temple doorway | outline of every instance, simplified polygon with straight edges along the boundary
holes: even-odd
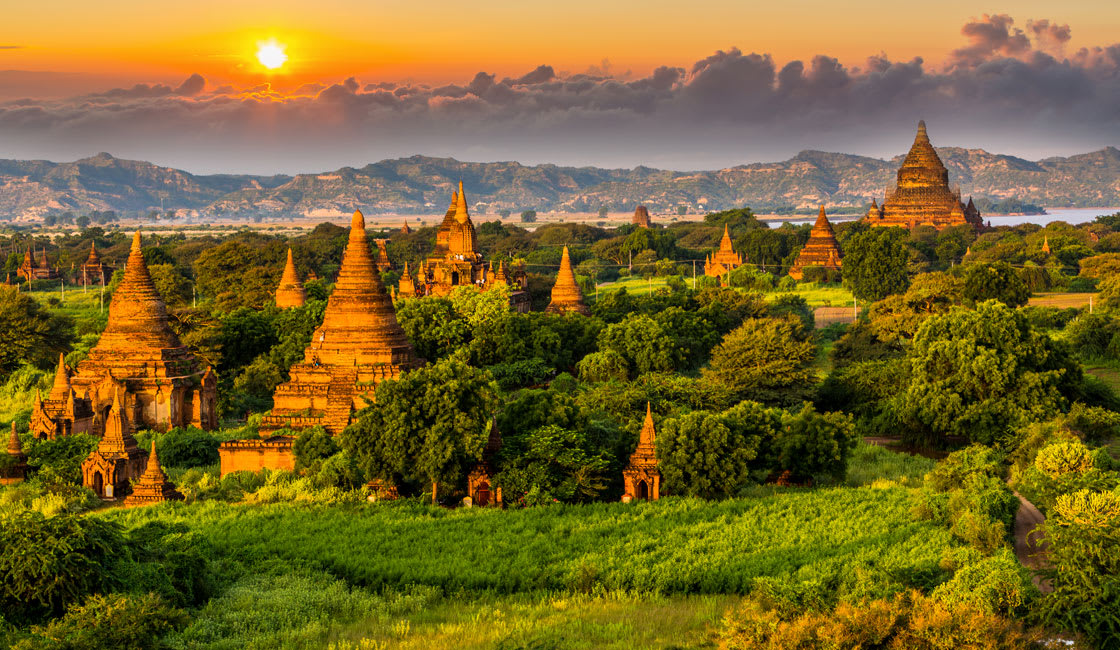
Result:
[[[455,286],[459,285],[459,275],[458,271],[453,271],[451,274],[451,284]]]
[[[104,480],[100,471],[95,471],[92,480],[92,488],[98,497],[104,497]]]
[[[643,500],[649,500],[649,489],[647,484],[644,480],[640,480],[636,486],[636,498]]]
[[[487,506],[490,500],[490,487],[488,483],[484,482],[479,485],[479,486],[476,492],[475,501],[475,505],[480,506]]]

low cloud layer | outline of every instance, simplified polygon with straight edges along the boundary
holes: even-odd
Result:
[[[641,78],[613,75],[607,62],[582,74],[563,74],[544,64],[520,76],[500,78],[482,71],[463,83],[434,86],[355,79],[306,86],[281,94],[266,84],[250,87],[215,86],[196,73],[177,86],[143,84],[59,100],[20,99],[0,104],[0,157],[75,159],[101,150],[197,171],[289,172],[323,170],[412,154],[449,155],[465,160],[512,160],[629,167],[640,164],[677,169],[715,168],[753,161],[780,159],[806,148],[889,156],[906,151],[917,119],[926,118],[935,144],[976,147],[1033,158],[1120,145],[1120,44],[1066,51],[1071,28],[1044,20],[1029,20],[1020,28],[1009,15],[984,15],[962,27],[963,43],[936,69],[920,60],[892,61],[880,54],[853,68],[825,55],[779,65],[769,55],[722,49],[686,68],[664,66]]]

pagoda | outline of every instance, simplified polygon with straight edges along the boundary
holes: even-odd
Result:
[[[434,250],[418,269],[419,275],[414,282],[407,272],[402,275],[403,288],[398,284],[399,293],[402,298],[427,295],[448,296],[458,286],[471,286],[486,290],[498,285],[507,285],[510,289],[510,305],[513,310],[524,313],[529,311],[530,297],[525,289],[525,272],[510,273],[503,266],[499,267],[500,274],[489,271],[478,248],[476,232],[470,217],[462,181],[453,194],[451,204],[437,232]],[[411,290],[405,291],[410,284]]]
[[[183,496],[168,479],[166,475],[160,466],[156,449],[156,442],[153,438],[146,465],[146,469],[137,482],[132,487],[132,493],[124,500],[124,506],[128,507],[149,505],[161,502],[183,500]]]
[[[889,193],[881,207],[873,202],[865,219],[872,226],[897,226],[907,228],[928,225],[939,229],[949,226],[970,225],[978,229],[983,226],[980,213],[970,199],[967,205],[962,202],[959,190],[950,189],[947,170],[929,140],[924,121],[920,121],[914,142],[897,174],[897,184],[895,189]]]
[[[96,248],[95,243],[91,241],[91,248],[87,259],[80,268],[81,282],[84,286],[93,285],[101,285],[103,286],[109,282],[113,269],[105,265],[101,260]]]
[[[647,228],[651,228],[651,218],[648,209],[643,205],[638,205],[632,218],[632,224],[640,227]]]
[[[841,260],[842,256],[832,227],[825,214],[824,206],[821,204],[816,222],[811,230],[809,240],[801,250],[797,259],[788,274],[796,280],[802,280],[806,267],[819,267],[833,271],[839,271],[841,267]]]
[[[406,219],[406,221],[401,225],[400,232],[403,234],[411,234],[412,231]]]
[[[745,262],[740,254],[735,253],[727,224],[718,249],[715,253],[707,256],[704,268],[705,276],[720,277],[740,266]]]
[[[33,405],[29,429],[33,436],[39,439],[53,440],[59,437],[80,433],[90,433],[94,431],[94,412],[92,402],[86,395],[78,396],[73,389],[71,383],[71,372],[65,363],[64,357],[61,352],[51,391],[45,401],[38,392]]]
[[[263,419],[261,433],[320,426],[336,436],[350,422],[351,414],[372,402],[375,385],[386,379],[395,379],[403,372],[422,365],[397,320],[391,300],[382,284],[365,230],[364,217],[360,211],[355,211],[335,288],[329,298],[321,326],[314,331],[303,361],[290,367],[290,381],[276,388],[272,412]]]
[[[49,265],[47,258],[45,249],[41,250],[37,260],[33,251],[30,247],[25,253],[24,258],[17,270],[17,276],[29,281],[32,280],[43,280],[58,279],[59,275],[57,271]]]
[[[658,467],[655,445],[655,431],[650,403],[647,401],[647,411],[643,425],[639,435],[639,442],[634,452],[630,457],[628,465],[623,472],[625,490],[623,500],[628,501],[633,499],[650,500],[659,500],[661,493],[661,477]]]
[[[381,271],[387,271],[393,268],[386,249],[386,239],[375,239],[374,242],[376,243],[378,250],[378,255],[376,264],[378,269]]]
[[[559,314],[567,313],[578,313],[584,315],[590,315],[590,309],[584,304],[582,295],[571,266],[568,247],[564,246],[560,266],[557,278],[551,293],[551,300],[544,312]]]
[[[119,391],[114,391],[112,403],[104,423],[104,432],[95,450],[82,462],[81,469],[83,485],[90,488],[99,496],[105,498],[114,498],[127,494],[132,480],[139,479],[145,470],[145,452],[139,448],[131,432],[131,426],[120,399]]]
[[[496,422],[492,422],[487,444],[484,450],[482,459],[474,466],[468,475],[468,486],[467,493],[475,506],[502,505],[502,492],[500,487],[493,486],[493,478],[496,472],[495,461],[502,445],[501,437]]]
[[[26,479],[28,469],[27,456],[23,451],[18,435],[15,420],[11,424],[11,433],[6,452],[9,458],[9,464],[0,468],[0,485],[9,485],[20,482]]]
[[[276,307],[283,309],[303,306],[306,298],[306,293],[296,271],[294,264],[292,249],[288,247],[286,263],[275,296]]]
[[[108,313],[108,323],[98,342],[78,365],[70,381],[76,394],[90,401],[95,417],[93,432],[100,433],[111,404],[119,398],[128,422],[140,428],[159,430],[189,426],[210,430],[217,428],[216,399],[216,377],[213,371],[187,347],[183,345],[170,327],[167,309],[150,276],[141,249],[141,234],[135,233],[123,279],[113,294]]]

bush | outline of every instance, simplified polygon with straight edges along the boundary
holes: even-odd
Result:
[[[15,646],[15,650],[100,650],[106,648],[125,650],[148,650],[166,647],[159,639],[168,633],[185,627],[189,619],[185,611],[167,605],[157,594],[133,596],[121,594],[92,595],[81,605],[72,605],[65,616],[44,627],[32,628],[33,639],[25,640]]]
[[[45,483],[66,483],[81,484],[81,463],[97,446],[99,438],[88,434],[76,434],[69,436],[64,436],[51,440],[29,439],[24,446],[24,450],[28,457],[28,465],[35,469]]]
[[[788,650],[846,648],[885,648],[913,650],[944,650],[952,648],[1022,650],[1034,648],[1041,635],[1038,631],[1025,629],[1019,624],[967,603],[949,603],[911,591],[898,594],[892,598],[841,603],[824,611],[785,606],[763,596],[752,596],[726,615],[719,635],[720,647],[730,650]]]
[[[1082,490],[1075,493],[1059,496],[1048,519],[1041,528],[1049,545],[1048,557],[1051,567],[1044,574],[1053,583],[1053,591],[1042,598],[1038,612],[1038,619],[1050,626],[1083,634],[1098,648],[1114,648],[1120,645],[1120,552],[1120,494]]]
[[[1107,315],[1098,314],[1084,314],[1070,321],[1065,328],[1066,339],[1080,356],[1090,358],[1120,358],[1120,349],[1113,343],[1120,331],[1120,320]]]
[[[1026,612],[1028,603],[1037,595],[1037,590],[1033,585],[1029,573],[1008,548],[991,556],[966,565],[957,570],[951,580],[941,585],[932,592],[931,596],[951,606],[970,606],[989,614],[1017,617]]]
[[[954,452],[938,463],[934,469],[926,478],[927,484],[935,490],[944,492],[960,488],[968,478],[975,476],[1001,478],[1005,477],[1004,455],[992,448],[981,445],[972,445],[964,449]]]
[[[193,427],[181,428],[177,427],[157,436],[158,455],[161,464],[167,467],[185,468],[210,466],[220,463],[219,446],[222,440],[218,435]]]
[[[26,511],[0,518],[0,602],[7,617],[17,620],[33,620],[48,614],[58,614],[91,593],[105,589],[113,583],[112,570],[125,542],[119,526],[97,518],[62,515],[48,518],[37,512]]]
[[[817,413],[811,405],[806,404],[799,413],[783,413],[780,427],[767,446],[770,469],[790,472],[794,480],[799,481],[826,474],[834,479],[842,479],[846,473],[850,454],[858,439],[855,433],[850,416],[843,413]]]

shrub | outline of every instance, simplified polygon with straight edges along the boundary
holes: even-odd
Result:
[[[157,442],[159,459],[162,465],[169,467],[179,467],[183,468],[209,466],[219,463],[220,459],[218,448],[222,439],[213,433],[193,427],[180,428],[176,427],[158,436]]]
[[[1081,356],[1090,358],[1097,357],[1117,358],[1113,341],[1120,332],[1120,320],[1107,315],[1097,313],[1095,314],[1084,314],[1070,321],[1065,328],[1066,339]]]
[[[976,476],[1002,478],[1005,471],[1003,467],[1004,457],[1000,452],[982,445],[972,445],[964,449],[954,452],[938,463],[934,469],[926,478],[927,484],[937,491],[947,491],[960,488],[969,477]]]
[[[1058,497],[1048,519],[1041,528],[1049,545],[1048,556],[1051,568],[1044,573],[1053,583],[1053,591],[1042,598],[1037,617],[1047,625],[1084,634],[1097,648],[1116,648],[1120,642],[1120,608],[1116,605],[1120,597],[1120,494],[1082,490]]]
[[[967,603],[949,603],[911,591],[898,594],[891,599],[862,600],[850,603],[844,602],[823,611],[781,607],[765,598],[752,596],[726,615],[719,635],[720,647],[730,650],[789,650],[843,648],[904,648],[908,650],[943,650],[951,648],[1026,650],[1033,648],[1041,636],[1037,631],[1025,629],[1019,624]]]
[[[936,588],[930,596],[951,606],[970,606],[989,614],[1017,617],[1025,612],[1027,605],[1037,594],[1037,590],[1032,584],[1030,575],[1010,550],[1005,549],[989,557],[967,564],[956,571],[952,579]]]
[[[112,584],[112,567],[125,542],[119,526],[97,518],[62,515],[48,518],[37,512],[26,511],[0,518],[0,602],[6,615],[16,619],[34,619],[47,614],[60,613],[90,593],[101,590]]]
[[[1087,447],[1079,442],[1060,442],[1043,448],[1038,454],[1035,460],[1035,466],[1043,473],[1051,478],[1057,478],[1068,473],[1082,474],[1093,468],[1092,457]]]
[[[157,594],[132,596],[123,594],[91,595],[82,605],[72,605],[63,618],[52,621],[47,626],[32,628],[33,639],[27,639],[16,645],[14,650],[100,650],[106,648],[125,650],[148,650],[166,647],[159,640],[169,632],[184,628],[189,619],[185,611],[167,605]]]
[[[808,403],[797,414],[783,413],[780,427],[767,446],[770,467],[776,470],[789,471],[797,481],[818,475],[828,475],[835,479],[843,478],[847,470],[849,456],[857,441],[850,416],[843,413],[818,413]]]

